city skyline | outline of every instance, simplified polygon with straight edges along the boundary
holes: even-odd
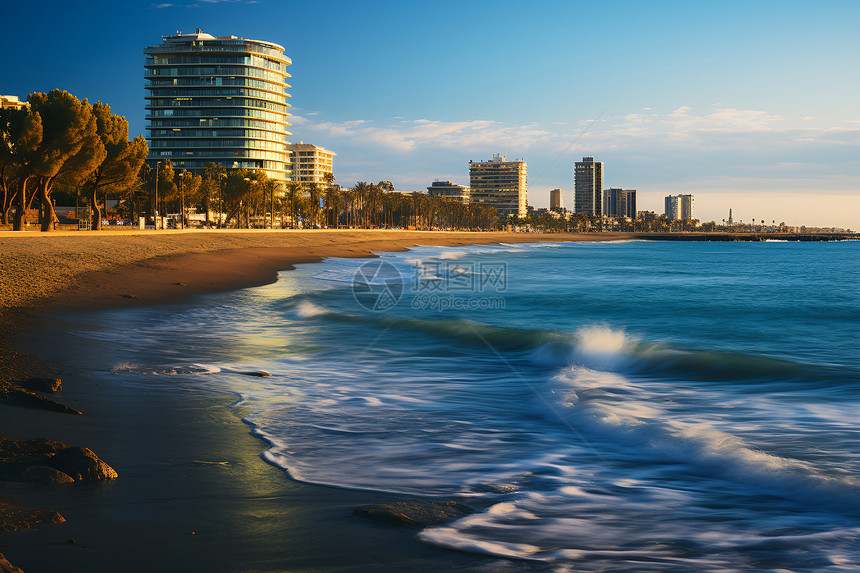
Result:
[[[563,188],[565,205],[573,205],[573,162],[592,155],[606,164],[605,187],[637,188],[639,209],[660,211],[665,195],[695,193],[697,219],[721,221],[732,207],[735,220],[766,219],[815,226],[860,227],[860,78],[849,71],[858,68],[860,7],[851,2],[824,2],[813,11],[796,2],[728,3],[715,8],[666,1],[646,6],[621,1],[598,7],[582,3],[545,2],[525,9],[514,3],[406,5],[383,1],[368,5],[334,1],[326,19],[311,18],[313,8],[299,3],[209,1],[168,3],[135,2],[114,7],[46,2],[2,6],[4,21],[39,21],[38,32],[15,26],[0,40],[5,55],[0,93],[26,98],[29,93],[60,88],[92,101],[101,100],[129,120],[131,134],[145,133],[141,50],[180,30],[189,34],[199,27],[215,36],[231,35],[279,43],[292,60],[292,137],[336,151],[338,182],[391,180],[399,190],[422,190],[435,178],[468,185],[468,160],[500,154],[525,159],[530,164],[528,184],[535,208],[548,207],[549,189]],[[584,18],[604,25],[588,27],[574,25]],[[521,32],[511,38],[499,32],[513,27]]]

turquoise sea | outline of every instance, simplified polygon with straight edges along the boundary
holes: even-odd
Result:
[[[460,499],[477,510],[464,519],[416,533],[421,542],[445,548],[511,558],[535,571],[860,571],[860,243],[683,243],[638,241],[617,243],[547,243],[446,248],[422,247],[373,259],[334,259],[282,273],[274,285],[201,298],[196,305],[103,312],[100,328],[79,334],[121,342],[110,376],[144,388],[155,377],[170,375],[188,385],[234,391],[266,461],[284,469],[284,478],[331,486]],[[265,370],[270,377],[247,376]]]

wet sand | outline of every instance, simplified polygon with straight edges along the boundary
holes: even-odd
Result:
[[[5,326],[0,351],[21,369],[35,368],[14,357],[16,347],[47,361],[64,378],[64,391],[52,397],[85,413],[77,416],[0,405],[0,436],[22,439],[44,437],[91,448],[120,473],[114,482],[48,487],[2,488],[2,498],[29,506],[58,510],[68,522],[0,536],[0,552],[25,571],[190,571],[352,571],[527,570],[526,564],[443,550],[417,543],[414,531],[369,522],[350,515],[357,505],[394,500],[395,496],[300,484],[259,458],[266,444],[249,434],[240,409],[227,408],[236,396],[179,386],[165,377],[148,387],[108,383],[97,373],[110,369],[111,343],[86,340],[68,333],[77,327],[63,311],[191,301],[195,295],[260,285],[275,281],[277,271],[330,256],[369,257],[372,251],[401,250],[416,245],[458,245],[482,243],[621,239],[624,235],[535,235],[492,233],[425,233],[386,231],[198,232],[179,233],[74,233],[52,236],[0,236],[0,307]]]

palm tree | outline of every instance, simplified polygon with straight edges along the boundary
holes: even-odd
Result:
[[[289,206],[290,222],[290,227],[294,229],[296,228],[296,206],[297,200],[300,196],[302,189],[301,183],[296,182],[289,182],[286,186],[286,191],[285,196]]]
[[[368,214],[367,210],[368,196],[370,192],[370,185],[367,183],[362,181],[357,183],[352,189],[354,196],[354,198],[360,207],[362,212],[361,220],[363,220],[363,228],[367,228],[368,224]]]
[[[322,196],[323,191],[318,182],[311,182],[307,187],[309,206],[309,211],[308,213],[311,218],[313,227],[318,226],[318,222],[320,209],[320,199]]]
[[[324,200],[327,213],[331,213],[331,215],[326,214],[326,224],[333,226],[336,228],[339,226],[339,219],[341,199],[341,195],[340,190],[335,186],[331,185],[326,188],[324,195]]]

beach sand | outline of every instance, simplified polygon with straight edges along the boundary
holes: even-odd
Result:
[[[85,373],[110,369],[110,342],[88,340],[68,334],[76,328],[67,312],[124,306],[184,302],[196,295],[267,284],[275,280],[279,270],[328,257],[359,257],[421,245],[461,245],[482,243],[625,239],[625,234],[559,235],[340,230],[336,231],[254,231],[122,232],[0,235],[0,375],[5,383],[45,369],[44,360],[62,376],[64,390],[52,397],[85,413],[79,416],[0,405],[0,437],[23,439],[44,437],[90,448],[117,470],[120,478],[111,482],[49,487],[33,486],[0,489],[0,499],[62,513],[68,522],[0,536],[0,552],[25,571],[350,571],[529,570],[527,565],[429,547],[414,540],[415,531],[372,523],[350,515],[357,505],[401,499],[391,495],[306,485],[292,480],[258,456],[266,447],[241,421],[242,410],[226,408],[237,397],[176,386],[165,379],[148,388],[108,384]]]

